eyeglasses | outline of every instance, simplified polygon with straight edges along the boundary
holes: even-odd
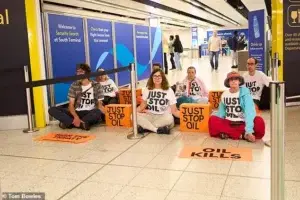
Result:
[[[153,78],[156,79],[161,79],[163,77],[160,75],[154,75]]]
[[[255,63],[248,63],[246,64],[251,66],[255,65]]]

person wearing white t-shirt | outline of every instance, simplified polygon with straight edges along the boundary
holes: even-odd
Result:
[[[180,118],[180,113],[176,106],[176,99],[175,95],[173,91],[169,86],[168,80],[165,75],[161,69],[155,69],[151,74],[147,84],[147,88],[143,92],[143,100],[141,104],[137,109],[137,116],[138,132],[143,133],[147,130],[160,134],[169,134],[171,129],[174,125],[174,120],[173,116]]]
[[[72,84],[69,90],[68,94],[69,100],[69,104],[68,108],[56,107],[51,107],[48,112],[53,117],[59,121],[59,127],[63,129],[76,127],[85,130],[89,130],[91,125],[97,124],[101,119],[101,114],[105,114],[105,110],[102,102],[104,98],[103,97],[102,89],[99,83],[93,81],[88,78],[84,78],[84,79],[76,81]],[[76,74],[79,75],[90,74],[91,72],[90,66],[86,64],[79,64],[76,70]]]
[[[222,48],[222,44],[221,39],[217,34],[217,31],[213,31],[213,36],[209,38],[208,45],[208,50],[210,53],[210,63],[213,71],[218,69],[218,64],[219,54]],[[214,61],[214,57],[215,59],[215,64]]]
[[[226,139],[231,138],[235,140],[242,138],[250,142],[254,142],[257,140],[262,139],[265,133],[265,123],[262,117],[256,116],[256,112],[254,103],[250,93],[249,89],[244,86],[244,81],[243,77],[239,75],[239,72],[232,72],[228,73],[227,77],[224,82],[224,85],[230,89],[223,92],[219,106],[218,112],[210,117],[209,122],[209,132],[212,137],[219,137],[222,139]]]
[[[271,80],[267,75],[262,72],[257,70],[258,60],[254,58],[249,58],[247,61],[247,67],[248,73],[244,75],[245,84],[248,89],[249,89],[252,96],[255,104],[258,106],[259,106],[263,89],[265,87],[269,87],[269,84]]]
[[[104,97],[103,104],[105,105],[114,104],[118,104],[119,102],[117,95],[118,93],[118,89],[115,83],[112,79],[110,79],[108,75],[104,74],[106,75],[102,75],[96,78],[97,82],[100,83],[100,84],[102,88]],[[104,72],[104,69],[99,69],[96,71],[100,72]]]

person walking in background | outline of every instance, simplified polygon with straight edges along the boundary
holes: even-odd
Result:
[[[218,64],[219,54],[222,49],[222,43],[220,37],[218,37],[216,29],[214,32],[213,30],[213,36],[209,38],[208,46],[208,50],[210,53],[210,63],[213,71],[218,69]],[[214,61],[215,58],[215,63]]]
[[[174,60],[174,45],[173,47],[174,41],[174,37],[172,34],[169,39],[168,48],[169,48],[170,60],[172,67],[170,70],[176,69],[176,68]]]
[[[238,66],[237,62],[237,58],[238,42],[238,32],[236,31],[234,31],[234,35],[231,42],[232,42],[231,48],[232,60],[232,68],[237,68]]]
[[[137,118],[138,132],[143,133],[147,130],[160,134],[169,134],[171,129],[174,125],[174,121],[173,116],[180,118],[180,113],[176,106],[176,99],[175,95],[173,91],[169,86],[168,80],[165,75],[161,69],[155,69],[151,74],[149,80],[148,78],[147,87],[143,92],[143,100],[141,104],[137,109]]]
[[[183,47],[179,37],[179,35],[175,35],[175,40],[173,44],[175,55],[175,60],[176,68],[180,70],[182,70],[182,68],[180,54],[183,53]]]

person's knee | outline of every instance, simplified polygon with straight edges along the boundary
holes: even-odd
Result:
[[[48,110],[49,115],[52,116],[53,116],[55,112],[56,112],[58,108],[56,107],[50,107]]]

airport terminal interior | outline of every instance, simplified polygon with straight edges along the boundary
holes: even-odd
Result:
[[[188,131],[196,127],[183,128],[178,124],[171,128],[169,134],[144,133],[144,137],[137,139],[127,138],[135,130],[131,127],[123,127],[119,124],[108,125],[109,118],[85,131],[79,128],[61,129],[59,121],[51,117],[47,111],[50,106],[67,104],[67,97],[70,84],[60,82],[53,85],[45,84],[32,90],[33,128],[39,128],[36,132],[24,134],[23,130],[28,127],[27,107],[17,106],[12,108],[21,108],[23,113],[17,111],[11,112],[2,106],[0,113],[0,193],[3,199],[23,199],[18,197],[13,198],[13,193],[44,194],[46,200],[271,200],[272,171],[271,148],[266,143],[277,138],[271,138],[272,113],[270,109],[260,110],[259,114],[265,122],[265,136],[253,142],[242,139],[237,140],[211,137],[207,126],[209,115],[217,112],[208,106],[201,104],[207,111],[205,128],[200,131]],[[13,25],[14,21],[12,9],[26,6],[29,47],[27,52],[32,80],[41,80],[75,75],[76,64],[80,63],[81,57],[95,71],[104,66],[105,70],[127,67],[131,62],[136,66],[138,82],[135,86],[144,92],[154,64],[159,63],[171,87],[186,78],[188,68],[192,66],[196,69],[196,76],[203,81],[209,91],[221,91],[228,90],[224,83],[230,72],[238,72],[241,76],[248,75],[249,57],[255,57],[259,60],[258,69],[274,80],[273,55],[277,50],[282,58],[282,45],[276,44],[275,33],[271,30],[277,28],[271,15],[278,8],[279,0],[265,0],[124,0],[120,1],[98,0],[21,0],[26,3],[18,7],[16,1],[4,0],[4,12],[0,1],[0,37],[2,24]],[[300,200],[300,108],[298,103],[292,103],[284,108],[284,146],[283,150],[284,164],[283,179],[285,200]],[[211,66],[210,38],[215,32],[222,40],[220,50],[218,70],[214,70]],[[169,35],[180,35],[182,51],[179,58],[175,56],[176,69],[172,69]],[[89,140],[79,143],[60,140],[53,141],[39,139],[50,134],[92,136]],[[111,74],[120,90],[131,88],[130,72],[116,72]],[[238,34],[238,40],[245,38],[241,43],[242,47],[234,53],[230,44],[235,30]],[[251,49],[251,44],[263,41],[263,48]],[[231,152],[240,155],[240,160],[227,157]],[[22,69],[15,80],[20,82],[24,76]],[[281,82],[283,70],[279,65],[278,75]],[[0,77],[8,81],[4,76],[5,72],[0,66]],[[18,97],[26,103],[26,93]],[[236,54],[237,62],[232,64],[233,54]],[[63,40],[64,34],[69,34],[69,39]],[[123,107],[132,108],[131,102]],[[43,199],[36,196],[27,199]],[[200,153],[188,149],[194,149],[204,152]],[[22,91],[21,87],[14,90]]]

